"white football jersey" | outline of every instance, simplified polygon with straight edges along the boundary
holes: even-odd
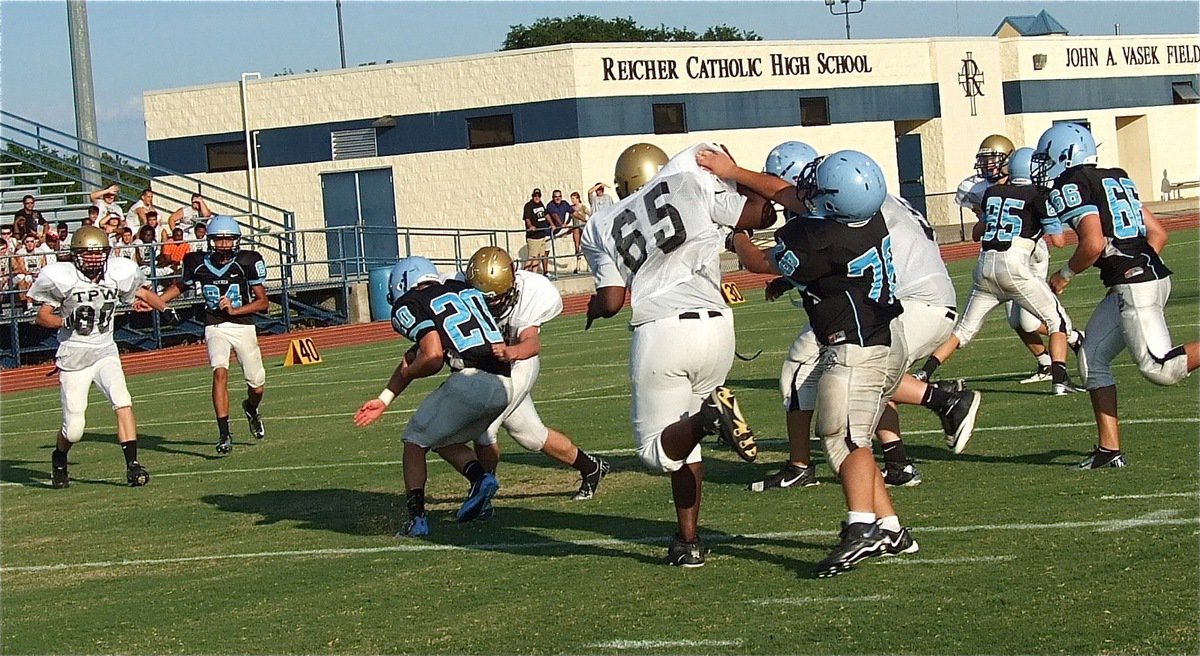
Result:
[[[935,232],[926,219],[904,199],[888,194],[881,210],[891,238],[891,248],[896,280],[895,297],[901,300],[916,300],[932,305],[952,308],[956,306],[956,293],[937,246]]]
[[[993,183],[978,175],[973,175],[963,180],[956,191],[955,200],[956,204],[960,206],[968,209],[977,214],[981,211],[982,202],[984,193]]]
[[[514,344],[521,332],[530,327],[540,326],[556,317],[562,312],[563,306],[561,295],[555,286],[545,277],[539,274],[518,269],[515,281],[517,300],[514,306],[498,323],[507,343]]]
[[[719,150],[714,144],[699,143],[675,155],[654,178],[634,194],[596,213],[583,230],[582,250],[592,271],[597,288],[613,286],[626,287],[631,292],[633,313],[631,324],[638,325],[691,310],[724,310],[726,306],[720,291],[719,255],[723,248],[725,233],[720,226],[735,227],[746,199],[737,193],[735,185],[717,178],[697,165],[694,157],[700,149]]]
[[[110,355],[119,355],[113,336],[113,328],[116,309],[122,303],[131,303],[137,291],[146,280],[133,261],[120,258],[109,258],[106,263],[105,272],[99,282],[93,282],[81,274],[72,262],[54,262],[45,266],[30,288],[28,294],[30,298],[58,309],[64,317],[70,316],[74,325],[72,329],[59,329],[58,338],[60,343],[57,354],[58,368],[68,371],[83,369]]]

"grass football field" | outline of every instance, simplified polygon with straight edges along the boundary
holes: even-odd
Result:
[[[361,402],[376,395],[406,346],[399,339],[347,349],[321,343],[325,363],[302,368],[268,364],[265,441],[251,441],[239,413],[233,454],[217,457],[206,367],[131,377],[142,461],[154,477],[146,488],[127,489],[111,411],[94,389],[85,439],[71,451],[71,488],[48,488],[50,452],[60,419],[57,388],[4,395],[0,474],[3,653],[479,653],[493,654],[1199,653],[1197,377],[1172,388],[1154,387],[1121,355],[1117,367],[1127,469],[1076,471],[1095,439],[1087,395],[1051,398],[1048,385],[1018,385],[1034,364],[997,310],[980,336],[941,370],[941,376],[966,378],[984,395],[975,437],[961,457],[947,452],[934,414],[920,408],[902,408],[907,447],[925,479],[919,487],[892,490],[902,518],[921,545],[919,554],[869,561],[834,579],[812,580],[810,570],[831,548],[844,511],[841,489],[818,454],[821,486],[756,494],[745,487],[775,470],[787,451],[777,383],[780,361],[803,321],[801,310],[753,295],[735,314],[740,352],[765,351],[753,362],[735,362],[728,379],[763,444],[757,465],[744,464],[729,452],[708,451],[701,530],[712,550],[705,568],[684,571],[659,564],[675,524],[667,477],[644,472],[634,456],[629,421],[627,312],[584,333],[582,316],[560,317],[544,329],[543,369],[534,397],[545,420],[615,467],[593,501],[571,502],[578,475],[504,438],[495,518],[459,526],[453,518],[466,482],[434,456],[429,485],[431,537],[417,541],[392,537],[405,518],[399,436],[407,418],[437,380],[421,381],[395,402],[379,424],[357,431],[350,418]],[[1167,315],[1176,344],[1198,335],[1197,230],[1174,231],[1164,257],[1176,273]],[[1102,293],[1093,271],[1074,280],[1063,301],[1081,328]],[[950,265],[963,303],[974,261]],[[1056,251],[1052,271],[1069,251]]]

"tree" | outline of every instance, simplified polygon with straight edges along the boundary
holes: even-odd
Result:
[[[641,27],[631,17],[606,19],[597,16],[579,14],[565,18],[542,18],[527,26],[523,24],[511,25],[501,50],[512,50],[570,43],[625,42],[681,42],[704,41],[758,41],[763,40],[756,33],[722,24],[706,28],[702,35],[686,28],[674,28],[663,25],[653,28]]]

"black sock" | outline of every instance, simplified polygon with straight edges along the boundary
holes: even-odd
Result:
[[[901,441],[890,442],[882,445],[885,464],[886,463],[904,466],[908,463],[903,442]]]
[[[407,508],[410,518],[425,515],[425,497],[423,488],[419,488],[408,491],[406,501]]]
[[[136,439],[126,442],[120,443],[127,467],[137,461],[137,440]]]
[[[216,421],[218,425],[219,431],[219,435],[224,436],[231,434],[229,426],[229,419],[228,415],[223,417],[217,417]]]
[[[469,482],[474,483],[483,478],[487,472],[477,460],[472,460],[463,469],[462,474]]]
[[[936,356],[930,356],[926,361],[922,367],[922,371],[926,374],[927,380],[931,380],[934,373],[941,363],[941,362]]]
[[[1050,371],[1052,378],[1052,382],[1056,384],[1066,383],[1068,376],[1067,370],[1064,362],[1053,362],[1050,366]]]
[[[593,457],[588,454],[582,449],[577,449],[577,455],[571,466],[585,475],[593,473],[599,466]]]
[[[52,453],[52,463],[55,468],[62,469],[67,467],[67,452],[59,450],[56,445],[55,449]]]
[[[257,414],[259,405],[260,405],[262,399],[262,395],[249,395],[245,401],[244,405],[244,409],[249,411],[252,414]]]
[[[921,401],[921,405],[937,412],[942,410],[950,403],[950,394],[932,384],[928,384],[926,391]]]

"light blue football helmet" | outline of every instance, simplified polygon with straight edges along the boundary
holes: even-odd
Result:
[[[876,162],[866,154],[853,150],[843,150],[816,159],[805,167],[797,186],[798,192],[804,194],[809,209],[808,216],[830,219],[845,223],[853,223],[869,219],[879,211],[887,195],[886,185],[882,171]]]
[[[788,141],[780,144],[771,150],[766,159],[763,169],[763,173],[778,177],[794,184],[797,180],[805,166],[818,157],[817,151],[807,144],[799,141]]]
[[[418,256],[410,256],[399,261],[394,265],[389,275],[389,282],[387,294],[387,300],[389,304],[393,304],[402,296],[410,290],[425,282],[440,280],[440,276],[435,265],[426,258]]]
[[[210,252],[215,255],[214,261],[223,262],[235,257],[240,248],[241,228],[237,221],[228,215],[214,215],[207,222],[206,226],[207,233],[206,237]],[[217,247],[213,240],[220,238],[229,238],[233,237],[233,244],[231,249],[222,249]]]
[[[1010,183],[1016,185],[1028,185],[1032,184],[1032,158],[1034,153],[1034,149],[1030,147],[1022,147],[1013,151],[1008,161],[1009,169]]]
[[[1046,130],[1041,136],[1033,156],[1032,181],[1039,186],[1045,187],[1069,168],[1097,162],[1097,145],[1090,131],[1081,125],[1073,123],[1059,123]]]

